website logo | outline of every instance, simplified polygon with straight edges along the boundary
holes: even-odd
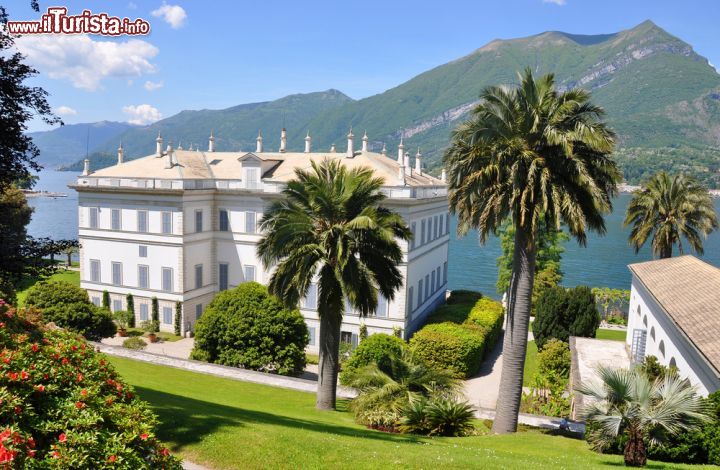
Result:
[[[67,15],[67,7],[49,7],[39,20],[31,21],[8,21],[6,27],[7,33],[24,35],[33,34],[88,34],[108,36],[133,35],[146,35],[150,33],[150,23],[142,18],[130,19],[111,16],[106,13],[93,13],[89,10],[85,10],[79,15]]]

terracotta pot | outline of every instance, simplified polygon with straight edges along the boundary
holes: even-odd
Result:
[[[148,336],[148,340],[149,338],[150,342],[155,343],[158,341],[158,338],[156,334],[154,333],[149,333]]]
[[[127,337],[127,330],[123,329],[118,329],[117,332],[118,336],[121,337]]]

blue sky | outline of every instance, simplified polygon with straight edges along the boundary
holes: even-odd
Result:
[[[172,115],[184,109],[223,108],[247,102],[271,100],[290,94],[337,88],[353,98],[364,98],[395,86],[424,71],[469,53],[495,38],[515,38],[552,30],[583,34],[609,33],[632,27],[648,18],[687,42],[712,63],[720,66],[720,0],[657,1],[623,0],[488,0],[429,2],[391,1],[340,2],[286,1],[205,1],[161,0],[40,2],[41,10],[51,6],[67,6],[70,13],[79,13],[85,8],[115,16],[147,19],[152,25],[151,35],[128,38],[34,36],[21,39],[19,47],[42,73],[33,81],[48,90],[52,107],[63,113],[65,123],[91,122],[105,119],[146,123]],[[4,1],[12,20],[36,19],[40,16],[30,10],[29,0]],[[33,123],[31,131],[45,128],[38,123]]]

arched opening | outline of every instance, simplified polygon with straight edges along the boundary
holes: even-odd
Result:
[[[648,322],[646,314],[643,318],[643,323],[646,328],[648,326]]]
[[[654,341],[656,337],[655,334],[655,329],[653,326],[650,331],[650,335],[653,341]]]
[[[637,314],[639,318],[641,315],[641,307],[639,304],[637,307]]]
[[[676,360],[673,356],[670,360],[669,365],[670,368],[677,368]]]
[[[661,340],[659,346],[659,350],[663,358],[665,357],[665,347],[664,342],[665,341]]]

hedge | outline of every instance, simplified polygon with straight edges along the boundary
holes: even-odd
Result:
[[[493,348],[502,330],[504,310],[499,302],[484,297],[479,293],[471,291],[461,290],[452,292],[446,304],[438,308],[430,317],[427,325],[417,332],[410,341],[413,351],[430,364],[449,369],[459,378],[466,378],[477,372],[485,353]]]
[[[381,370],[385,371],[389,366],[389,360],[391,356],[399,357],[407,344],[401,339],[393,335],[379,333],[371,335],[362,341],[343,365],[340,375],[340,382],[346,386],[351,382],[353,374],[359,369],[375,362]]]

